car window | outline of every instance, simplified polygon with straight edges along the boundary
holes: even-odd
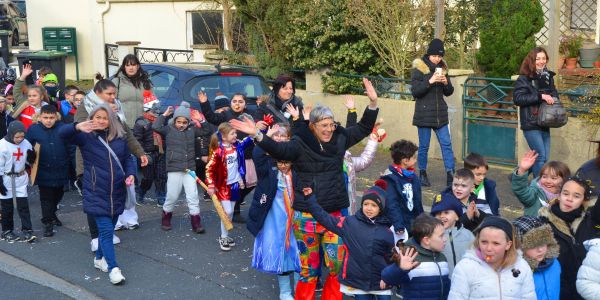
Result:
[[[213,76],[204,76],[193,79],[186,87],[186,93],[189,98],[193,99],[197,99],[197,95],[200,90],[204,90],[207,94],[208,98],[212,100],[216,97],[216,93],[220,92],[231,98],[236,93],[243,93],[249,98],[255,98],[259,96],[268,94],[270,91],[261,78],[257,76],[220,76],[217,75]]]
[[[153,85],[152,89],[157,98],[161,98],[165,97],[168,93],[175,79],[174,75],[163,71],[155,70],[149,70],[147,72]]]

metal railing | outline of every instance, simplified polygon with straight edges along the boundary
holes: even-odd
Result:
[[[118,45],[114,44],[105,44],[105,69],[107,77],[109,76],[109,66],[114,66],[119,67],[120,64],[118,54]]]
[[[141,63],[173,62],[193,62],[193,50],[166,49],[156,48],[134,47],[134,53]]]
[[[410,79],[390,77],[385,77],[381,75],[374,76],[372,75],[348,74],[344,73],[331,72],[326,75],[333,77],[337,77],[360,80],[365,77],[369,79],[373,84],[376,90],[380,96],[397,99],[402,99],[413,100],[410,90]],[[358,94],[363,94],[365,89],[357,87],[351,87],[350,90]],[[362,87],[362,83],[356,85]]]

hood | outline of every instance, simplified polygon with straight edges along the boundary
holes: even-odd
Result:
[[[101,99],[97,96],[93,90],[91,90],[86,96],[83,102],[83,104],[88,114],[93,110],[96,105],[105,103],[105,101]],[[121,122],[126,122],[126,119],[123,111],[121,102],[117,99],[115,99],[115,104],[117,105],[117,109],[118,109],[116,113]]]
[[[14,144],[14,138],[15,134],[21,132],[25,133],[26,131],[24,124],[21,121],[15,120],[8,124],[7,133],[5,137],[6,140],[11,143]]]
[[[593,207],[597,200],[596,196],[591,199],[582,203],[583,210],[581,215],[572,222],[570,226],[564,221],[551,212],[550,207],[552,206],[546,206],[539,208],[538,215],[546,219],[558,230],[569,237],[574,238],[571,232],[576,232],[579,226],[583,220],[589,208]],[[556,201],[551,205],[558,205],[558,201]]]
[[[541,245],[546,244],[548,245],[548,249],[545,257],[545,261],[539,262],[524,255],[523,258],[528,263],[532,270],[535,270],[539,268],[543,268],[551,265],[552,260],[558,257],[559,253],[559,246],[553,235],[552,230],[549,224],[545,224],[545,225],[538,227],[532,229],[526,232],[523,236],[522,249],[531,249],[530,245]]]
[[[362,209],[360,209],[355,213],[355,217],[359,220],[365,223],[370,224],[375,224],[382,225],[388,227],[392,226],[391,222],[387,217],[385,213],[381,212],[380,213],[376,218],[372,220],[367,217],[362,211]]]
[[[410,238],[405,245],[409,246],[414,247],[420,255],[428,257],[439,257],[443,254],[441,253],[435,252],[431,250],[424,248],[418,243],[416,241],[414,238]]]
[[[429,60],[426,61],[422,58],[418,58],[414,60],[413,61],[412,66],[419,71],[424,74],[428,74],[435,70],[437,66],[428,61]],[[437,65],[442,67],[442,74],[447,76],[448,72],[448,68],[447,64],[443,58],[440,63]]]

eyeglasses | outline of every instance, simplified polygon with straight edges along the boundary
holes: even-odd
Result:
[[[291,165],[291,161],[277,161],[277,164],[280,165]]]
[[[326,124],[315,124],[318,128],[323,129],[330,129],[335,130],[337,128],[338,124],[334,122]]]

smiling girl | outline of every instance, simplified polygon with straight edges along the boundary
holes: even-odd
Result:
[[[558,243],[560,249],[560,253],[558,259],[562,267],[560,286],[560,299],[583,299],[577,292],[576,285],[577,271],[581,265],[586,253],[582,243],[587,240],[594,237],[596,230],[594,226],[600,222],[600,208],[595,208],[596,198],[591,198],[591,189],[586,182],[576,177],[573,177],[566,180],[562,187],[558,201],[554,202],[551,206],[541,208],[539,212],[540,217],[551,225],[554,236]]]
[[[540,176],[532,180],[528,186],[528,181],[529,169],[535,164],[538,154],[533,150],[527,152],[519,162],[519,167],[512,174],[512,178],[511,182],[513,192],[517,198],[524,206],[524,211],[525,215],[533,216],[537,216],[540,208],[548,206],[552,200],[558,198],[563,181],[570,176],[570,171],[567,165],[559,161],[548,161],[541,169]]]

